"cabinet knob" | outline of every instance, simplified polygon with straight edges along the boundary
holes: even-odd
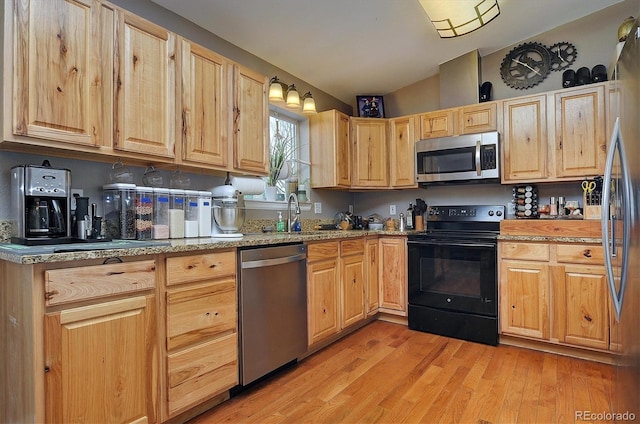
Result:
[[[583,253],[584,256],[588,258],[591,258],[592,256],[591,249],[585,249]]]

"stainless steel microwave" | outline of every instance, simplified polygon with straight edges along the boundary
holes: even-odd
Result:
[[[415,145],[416,159],[416,174],[417,182],[421,185],[449,182],[499,182],[500,176],[500,167],[499,136],[498,132],[488,132],[486,133],[474,134],[440,138],[419,140]]]

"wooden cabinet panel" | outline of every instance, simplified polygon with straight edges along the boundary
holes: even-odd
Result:
[[[500,325],[502,333],[526,336],[545,340],[549,338],[549,266],[544,263],[502,260],[500,274]]]
[[[555,93],[555,160],[557,177],[573,177],[582,178],[586,175],[600,175],[604,173],[604,165],[606,157],[605,112],[605,85],[597,85],[578,89],[564,90]]]
[[[456,131],[454,119],[455,115],[455,109],[448,109],[425,113],[419,115],[420,123],[420,135],[419,139],[424,139],[444,137],[454,135]]]
[[[111,121],[111,108],[113,48],[113,29],[114,11],[108,6],[90,0],[48,1],[15,1],[14,59],[13,134],[86,146],[110,145],[112,132]]]
[[[267,89],[268,85],[268,78],[256,72],[234,63],[233,68],[233,90],[234,94],[233,111],[233,166],[235,170],[244,171],[257,175],[266,175],[268,171],[269,149],[269,115]]]
[[[502,154],[502,182],[519,181],[529,181],[543,179],[548,177],[548,165],[547,146],[548,142],[547,127],[546,95],[538,95],[511,100],[505,100],[502,107],[503,113]]]
[[[417,140],[416,123],[416,116],[409,116],[389,120],[390,134],[389,152],[390,164],[390,186],[397,188],[413,188],[417,187],[415,172],[415,144]]]
[[[312,243],[307,246],[307,262],[313,262],[324,259],[336,259],[339,257],[340,245],[338,241],[330,242]]]
[[[341,327],[343,329],[365,318],[364,291],[364,258],[363,254],[355,254],[357,255],[343,256],[341,259],[342,314]]]
[[[310,157],[314,159],[311,164],[311,188],[349,188],[351,184],[351,162],[350,127],[349,116],[336,110],[328,110],[309,117]]]
[[[531,260],[548,261],[550,257],[549,252],[549,244],[529,243],[507,242],[502,242],[500,247],[501,251],[501,258]]]
[[[211,397],[238,384],[239,380],[238,367],[238,349],[237,338],[235,334],[230,334],[219,338],[207,341],[184,350],[168,355],[168,405],[170,413],[184,409],[203,400]]]
[[[340,246],[341,256],[343,257],[356,254],[364,254],[365,246],[365,242],[364,238],[358,238],[343,240],[340,242]]]
[[[570,263],[580,263],[596,265],[600,265],[604,264],[604,254],[602,246],[598,245],[568,245],[559,244],[556,249],[557,262]]]
[[[379,242],[380,286],[380,310],[384,312],[405,316],[407,311],[407,242],[406,237],[380,237]]]
[[[117,264],[110,264],[72,268],[65,268],[45,271],[45,302],[46,306],[60,305],[83,300],[97,299],[124,293],[131,293],[155,289],[155,260]]]
[[[118,14],[116,34],[118,45],[118,51],[115,77],[117,82],[115,94],[116,114],[115,149],[164,157],[174,157],[176,109],[176,38],[174,34],[163,28],[129,13],[123,12]]]
[[[236,332],[237,313],[235,279],[226,279],[209,284],[194,286],[184,289],[174,289],[166,293],[167,313],[167,349],[172,350],[198,341],[204,338],[221,335],[228,332]]]
[[[308,305],[309,309],[308,314],[308,343],[311,345],[331,335],[339,333],[340,327],[339,315],[338,266],[338,260],[336,256],[333,260],[324,260],[317,262],[309,263],[307,267],[307,287]]]
[[[197,255],[171,257],[167,258],[167,286],[202,280],[210,280],[223,277],[236,275],[236,254],[234,250]]]
[[[389,173],[387,135],[387,121],[384,119],[370,118],[351,118],[351,123],[353,154],[353,164],[352,187],[357,188],[384,188],[389,186]]]
[[[228,61],[221,56],[192,42],[182,39],[181,44],[182,68],[181,72],[182,90],[182,137],[183,153],[182,158],[186,161],[191,161],[223,168],[227,168],[229,155],[228,139],[230,126],[228,90],[229,86]]]
[[[45,374],[45,389],[46,421],[59,423],[66,422],[118,422],[123,423],[156,422],[156,389],[154,385],[156,370],[155,328],[156,324],[155,296],[151,295],[124,299],[46,314],[45,319],[45,364],[48,370]]]
[[[497,102],[489,102],[471,106],[464,106],[459,109],[460,125],[459,134],[472,134],[498,130],[497,129],[497,112],[498,106]]]
[[[365,264],[365,285],[366,313],[369,315],[375,314],[378,310],[379,306],[380,291],[380,286],[379,282],[380,278],[379,261],[379,247],[378,238],[366,239]]]

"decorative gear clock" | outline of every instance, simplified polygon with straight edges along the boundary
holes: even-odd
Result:
[[[551,71],[559,71],[564,69],[568,67],[576,61],[577,55],[577,51],[576,47],[572,44],[567,42],[560,42],[553,45],[549,48],[551,55]]]
[[[552,63],[551,54],[545,46],[539,43],[533,42],[529,42],[520,45],[511,50],[505,57],[501,66],[501,75],[504,82],[509,86],[516,89],[526,89],[534,86],[543,81],[550,72]]]

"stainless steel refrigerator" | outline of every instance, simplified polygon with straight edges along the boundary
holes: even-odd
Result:
[[[610,289],[615,322],[612,326],[612,342],[617,348],[615,385],[611,408],[612,419],[618,422],[640,421],[640,189],[640,31],[637,20],[621,52],[616,68],[613,84],[612,112],[616,118],[609,145],[603,187],[603,209],[602,217],[603,243],[608,284]]]

